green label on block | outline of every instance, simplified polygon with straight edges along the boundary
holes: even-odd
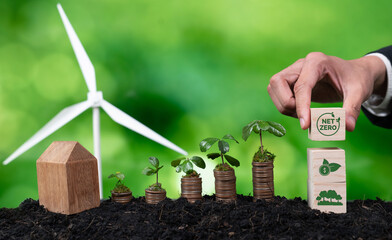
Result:
[[[335,116],[333,112],[329,113],[325,113],[323,114],[318,118],[316,123],[317,129],[320,133],[321,134],[325,136],[332,136],[336,134],[339,130],[340,126],[340,116],[339,118],[335,118]]]
[[[329,163],[327,159],[325,159],[324,158],[323,163],[319,168],[319,172],[322,176],[326,176],[329,175],[330,172],[334,172],[338,170],[338,169],[342,166],[336,163]]]
[[[339,201],[342,200],[342,196],[338,194],[337,194],[335,190],[329,190],[327,191],[321,191],[317,197],[316,198],[317,202],[318,201],[317,205],[321,206],[324,205],[330,205],[339,206],[343,205],[343,203]]]

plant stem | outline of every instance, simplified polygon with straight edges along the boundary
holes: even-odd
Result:
[[[156,184],[158,187],[158,170],[156,173]]]
[[[259,134],[260,136],[261,150],[261,154],[263,154],[263,150],[262,137],[262,132],[261,130]]]
[[[223,153],[221,152],[222,166],[224,164]]]

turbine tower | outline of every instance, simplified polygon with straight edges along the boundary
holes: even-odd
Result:
[[[57,7],[64,25],[74,51],[89,91],[87,95],[87,100],[77,104],[67,107],[60,112],[35,134],[7,158],[3,163],[5,165],[9,163],[38,143],[76,117],[88,109],[92,107],[93,115],[93,128],[94,150],[95,156],[98,161],[99,184],[101,200],[103,198],[102,183],[102,170],[101,155],[100,132],[100,107],[116,122],[133,131],[175,151],[186,156],[187,152],[172,143],[144,125],[103,99],[103,95],[101,91],[97,91],[96,86],[95,70],[87,54],[66,15],[61,5],[57,3]]]

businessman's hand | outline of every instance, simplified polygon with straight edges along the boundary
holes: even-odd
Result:
[[[298,60],[293,64],[272,77],[268,86],[268,91],[271,98],[279,111],[283,114],[299,118],[302,129],[307,129],[310,125],[310,105],[311,101],[324,103],[331,102],[339,102],[343,101],[343,107],[346,111],[346,127],[348,131],[353,131],[361,108],[361,104],[369,98],[372,93],[376,93],[384,96],[386,92],[386,69],[382,60],[375,56],[367,56],[353,60],[345,60],[332,56],[328,56],[322,53],[315,52],[307,55],[306,58]]]

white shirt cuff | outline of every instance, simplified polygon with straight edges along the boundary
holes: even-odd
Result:
[[[389,104],[391,104],[392,92],[392,68],[391,63],[388,58],[383,55],[384,54],[376,53],[372,53],[365,56],[375,56],[381,59],[384,63],[386,68],[387,76],[387,89],[385,97],[377,95],[374,94],[370,96],[368,100],[363,103],[362,106],[372,114],[378,117],[384,117],[390,114],[391,111],[389,107]]]

